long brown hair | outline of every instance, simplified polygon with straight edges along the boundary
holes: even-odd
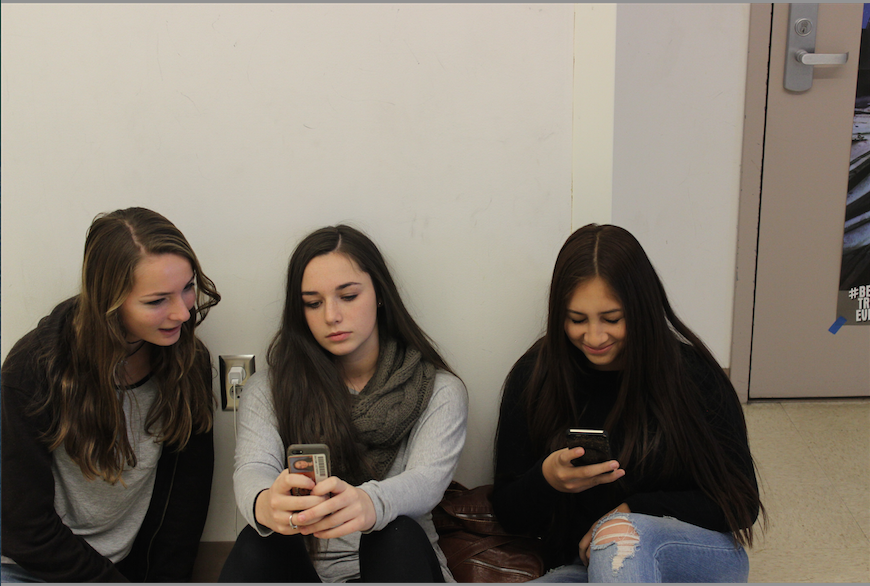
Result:
[[[574,424],[580,414],[569,389],[577,388],[576,371],[591,367],[570,341],[564,331],[568,303],[577,286],[597,276],[605,281],[623,306],[627,338],[621,356],[624,365],[618,396],[604,426],[624,438],[617,459],[623,468],[633,465],[638,475],[659,475],[664,479],[686,469],[707,496],[719,505],[737,542],[752,544],[752,526],[759,510],[764,511],[755,482],[725,453],[732,449],[729,438],[717,436],[704,422],[704,398],[689,374],[684,352],[694,353],[694,361],[707,364],[726,395],[741,415],[741,435],[746,436],[746,426],[735,390],[707,347],[673,312],[662,283],[639,242],[627,231],[617,226],[588,224],[568,237],[557,258],[550,288],[547,331],[532,349],[538,353],[525,394],[530,431],[535,448],[544,454],[564,447],[564,430]],[[664,467],[651,470],[652,453]]]
[[[212,281],[203,273],[196,256],[182,233],[166,217],[147,209],[134,207],[96,216],[89,229],[85,244],[81,291],[73,301],[74,309],[60,341],[42,356],[49,379],[47,399],[37,409],[47,409],[51,416],[51,426],[45,438],[51,450],[62,445],[87,478],[101,477],[113,484],[120,479],[125,466],[136,466],[135,452],[128,439],[122,402],[118,400],[119,381],[124,381],[124,362],[128,349],[119,309],[133,288],[136,265],[148,255],[175,254],[188,260],[195,275],[197,295],[191,318],[183,324],[179,340],[171,346],[151,348],[152,375],[158,385],[158,394],[146,418],[145,429],[158,440],[184,448],[192,433],[207,431],[212,427],[215,400],[211,390],[210,365],[207,351],[194,332],[220,297]]]
[[[302,295],[302,280],[305,269],[313,258],[334,252],[344,254],[355,262],[360,269],[371,277],[380,306],[377,310],[377,326],[382,345],[386,338],[393,338],[402,347],[419,349],[424,360],[443,370],[451,372],[447,364],[437,351],[434,344],[417,324],[404,305],[385,261],[377,247],[365,234],[349,226],[337,225],[316,230],[301,241],[292,254],[288,266],[285,301],[281,325],[269,347],[267,355],[270,381],[280,435],[286,447],[293,443],[320,442],[328,444],[335,467],[353,478],[368,476],[351,416],[350,394],[332,355],[317,342],[311,332],[305,317]]]

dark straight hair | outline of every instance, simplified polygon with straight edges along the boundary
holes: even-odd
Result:
[[[618,398],[604,425],[610,431],[618,430],[624,441],[616,458],[623,468],[634,466],[637,474],[666,477],[687,469],[704,492],[721,507],[736,541],[747,545],[752,543],[752,526],[761,505],[756,485],[727,454],[730,439],[716,436],[705,423],[701,393],[689,375],[683,352],[691,352],[716,375],[715,384],[727,388],[726,397],[741,414],[742,434],[747,435],[741,407],[734,388],[707,347],[673,312],[663,285],[641,245],[633,235],[618,226],[589,224],[575,231],[564,244],[557,257],[550,288],[546,333],[529,351],[538,354],[525,394],[530,433],[537,450],[543,455],[564,447],[564,429],[571,427],[580,415],[571,390],[577,388],[576,371],[592,367],[565,335],[568,302],[579,285],[600,276],[623,306],[626,331],[625,343],[620,356],[623,367]],[[653,471],[649,465],[653,451],[664,466]]]
[[[314,258],[331,253],[344,254],[371,277],[379,305],[377,312],[377,326],[381,344],[388,337],[394,339],[401,347],[417,349],[422,355],[422,359],[445,371],[452,372],[429,338],[417,324],[404,305],[384,258],[372,240],[360,231],[347,225],[338,225],[318,229],[304,238],[292,253],[288,266],[285,301],[281,324],[268,349],[267,358],[271,388],[278,422],[278,429],[285,447],[293,443],[327,443],[337,470],[342,470],[352,478],[368,476],[351,416],[350,402],[351,396],[331,353],[322,348],[312,335],[305,316],[302,294],[302,280],[305,269]]]

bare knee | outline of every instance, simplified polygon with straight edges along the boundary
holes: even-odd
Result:
[[[614,543],[617,548],[612,563],[612,569],[614,573],[618,572],[626,559],[632,557],[639,540],[638,533],[629,518],[624,514],[615,516],[598,526],[593,535],[592,549],[602,549]]]
[[[614,542],[622,543],[628,545],[636,545],[639,539],[636,529],[628,518],[616,517],[601,524],[597,529],[593,537],[592,545],[605,545]]]

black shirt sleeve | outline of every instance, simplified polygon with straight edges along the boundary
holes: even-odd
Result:
[[[547,483],[542,472],[542,463],[546,456],[540,457],[533,452],[522,395],[533,365],[533,357],[526,355],[517,362],[506,380],[500,410],[496,449],[495,478],[492,500],[495,512],[501,524],[509,531],[540,536],[546,531],[551,517],[552,503],[561,494]]]

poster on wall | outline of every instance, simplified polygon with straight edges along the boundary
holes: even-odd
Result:
[[[852,141],[847,194],[842,259],[838,300],[838,325],[870,325],[870,34],[867,27],[870,16],[870,4],[864,4],[862,30],[852,136]]]

